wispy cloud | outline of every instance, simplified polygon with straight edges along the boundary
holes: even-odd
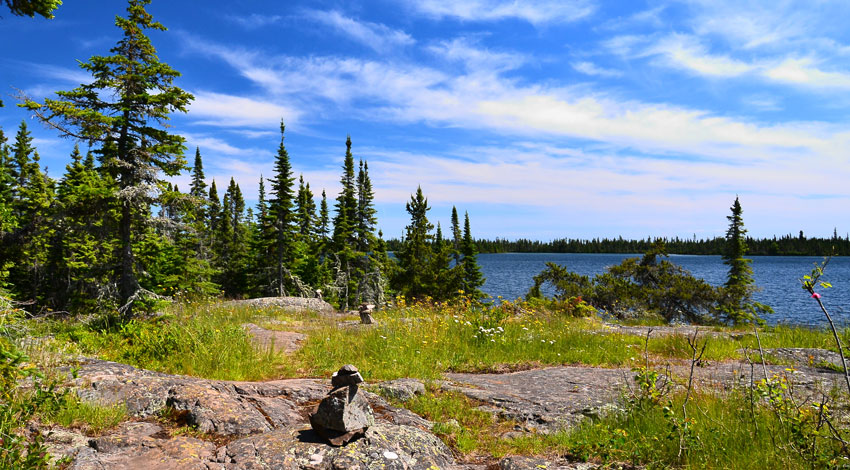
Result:
[[[410,35],[400,30],[393,29],[383,24],[361,21],[345,16],[337,10],[329,11],[311,10],[306,13],[307,17],[331,27],[360,43],[378,52],[385,52],[396,47],[412,45],[416,42]]]
[[[438,56],[450,61],[463,63],[468,70],[483,73],[492,73],[516,69],[529,60],[523,55],[516,53],[490,50],[479,46],[475,41],[461,36],[452,40],[442,41],[428,48],[431,52]]]
[[[24,62],[17,62],[17,66],[26,68],[32,71],[38,77],[44,79],[44,78],[61,81],[72,84],[91,83],[92,77],[90,73],[80,69],[69,68],[40,63]]]
[[[227,16],[228,19],[241,26],[246,29],[255,29],[264,27],[281,21],[283,17],[279,15],[263,15],[255,13],[241,16],[237,15],[233,15]]]
[[[722,55],[710,54],[706,49],[697,39],[691,36],[679,34],[673,34],[662,39],[645,51],[646,55],[659,55],[663,57],[673,66],[692,71],[704,76],[719,77],[735,77],[752,71],[755,67],[750,64]]]
[[[301,115],[299,111],[281,104],[271,103],[266,100],[204,91],[194,91],[195,99],[190,106],[191,115],[200,119],[195,122],[199,124],[234,127],[268,127],[269,123],[273,123],[283,119],[288,122],[297,121]]]
[[[800,168],[797,161],[766,161],[750,160],[740,163],[653,158],[633,153],[588,152],[578,148],[521,142],[504,146],[448,146],[440,155],[375,148],[361,149],[360,153],[373,162],[373,179],[378,189],[376,196],[379,202],[391,203],[407,199],[412,189],[420,185],[435,208],[454,205],[475,206],[524,207],[527,214],[542,211],[548,215],[541,227],[562,234],[576,231],[575,220],[595,220],[613,233],[634,234],[673,233],[686,218],[685,226],[722,233],[724,218],[719,208],[726,207],[736,192],[742,192],[748,207],[758,206],[758,220],[748,219],[748,227],[766,230],[762,222],[781,215],[784,207],[804,210],[806,203],[800,194],[789,190],[799,178],[819,178],[816,168]],[[835,211],[850,198],[850,192],[844,188],[842,181],[850,172],[845,166],[838,169],[838,174],[820,178],[832,200],[826,202]],[[504,225],[494,221],[484,229],[495,235],[503,234]],[[537,223],[532,215],[513,223],[527,229]],[[707,221],[716,220],[716,227],[706,226]],[[431,217],[440,217],[438,208]]]
[[[450,73],[428,67],[397,62],[328,57],[266,57],[238,54],[239,60],[234,60],[230,52],[219,52],[221,57],[265,89],[273,99],[265,104],[271,109],[255,121],[265,125],[282,110],[274,107],[300,98],[307,108],[331,101],[342,111],[375,120],[399,123],[424,122],[504,133],[590,140],[646,152],[696,156],[733,161],[756,158],[763,159],[836,156],[842,154],[847,138],[839,133],[840,127],[817,123],[762,124],[749,119],[718,115],[709,110],[620,99],[615,95],[538,84],[524,85],[495,71],[488,74],[477,72]],[[210,101],[218,106],[223,100],[214,96]],[[227,119],[238,121],[238,114]],[[256,118],[257,113],[245,113]]]
[[[244,155],[253,153],[256,150],[236,147],[221,139],[206,135],[182,132],[182,136],[186,139],[186,144],[189,149],[196,147],[201,148],[202,154],[208,151],[212,151],[219,154],[230,155]]]
[[[777,97],[763,94],[756,94],[758,95],[743,96],[742,101],[745,105],[758,111],[777,111],[783,109],[780,101]]]
[[[623,75],[621,71],[612,69],[603,68],[598,66],[591,62],[584,61],[582,62],[576,62],[572,64],[573,69],[586,75],[604,77],[610,78],[613,77],[619,77]]]
[[[850,89],[850,72],[825,71],[816,67],[813,60],[808,58],[800,59],[788,58],[781,63],[764,70],[764,76],[772,80],[779,82],[810,87],[821,90],[845,90]]]
[[[587,17],[595,11],[595,6],[592,2],[583,0],[432,0],[408,0],[408,5],[417,12],[437,19],[450,18],[465,21],[486,21],[501,20],[511,18],[520,19],[533,24],[562,23],[572,22]]]

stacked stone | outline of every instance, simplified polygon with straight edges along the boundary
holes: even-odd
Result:
[[[331,381],[333,388],[319,404],[314,412],[310,417],[311,426],[318,434],[329,441],[332,445],[339,446],[365,434],[366,430],[374,424],[374,417],[371,407],[363,394],[359,392],[359,383],[364,381],[356,367],[352,365],[345,365],[332,375]]]
[[[361,324],[371,324],[375,323],[372,314],[376,305],[369,304],[363,303],[359,308],[359,313],[361,320]]]

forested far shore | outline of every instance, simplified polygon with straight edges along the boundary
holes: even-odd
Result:
[[[514,240],[498,238],[492,239],[477,239],[475,243],[481,253],[596,253],[635,254],[648,252],[658,239],[664,242],[670,254],[697,255],[722,255],[727,240],[723,237],[696,239],[666,238],[662,237],[633,240],[621,238],[606,238],[582,239],[561,238],[549,241],[532,240],[522,238]],[[850,236],[839,237],[836,230],[831,238],[806,237],[802,231],[797,235],[788,234],[779,237],[765,238],[746,238],[749,256],[850,256]],[[397,250],[402,242],[398,239],[389,239],[386,247],[391,251]]]

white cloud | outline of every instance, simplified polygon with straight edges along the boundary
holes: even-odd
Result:
[[[186,140],[186,144],[189,149],[196,147],[200,147],[202,155],[208,151],[212,151],[218,153],[226,155],[246,155],[254,152],[254,150],[241,148],[236,147],[218,138],[200,134],[194,134],[183,132],[182,135]]]
[[[778,111],[783,109],[779,99],[777,97],[763,94],[744,96],[741,101],[746,105],[759,111]]]
[[[644,54],[651,55],[659,55],[665,58],[670,65],[692,71],[704,76],[721,77],[735,77],[752,71],[755,67],[750,64],[722,55],[714,55],[707,52],[705,47],[694,37],[680,34],[674,34],[660,40],[648,49]]]
[[[623,75],[621,71],[612,69],[608,69],[599,67],[593,63],[585,61],[581,62],[578,62],[571,64],[574,70],[586,75],[604,77],[610,78],[613,77],[619,77]]]
[[[331,27],[343,33],[358,42],[378,52],[385,52],[395,47],[412,45],[416,41],[409,35],[402,31],[390,28],[386,25],[358,20],[344,16],[339,11],[322,11],[315,10],[307,12],[308,17]]]
[[[193,91],[195,99],[190,106],[191,117],[201,118],[198,123],[207,125],[237,127],[257,127],[264,128],[283,119],[287,122],[297,121],[301,115],[299,111],[281,104],[272,103],[264,99],[243,97],[204,91]]]
[[[228,16],[228,19],[247,29],[255,29],[274,24],[283,19],[283,17],[279,15],[264,15],[253,13],[252,14],[243,16]]]
[[[476,232],[503,236],[513,225],[521,235],[536,231],[537,211],[546,214],[544,227],[561,235],[587,229],[590,219],[613,234],[658,233],[678,234],[683,226],[701,232],[722,233],[725,211],[736,193],[740,193],[747,209],[764,220],[781,219],[784,208],[794,208],[804,214],[806,189],[799,186],[799,180],[818,180],[823,191],[835,198],[825,202],[833,210],[837,210],[850,199],[850,194],[843,182],[850,172],[846,164],[825,175],[815,166],[800,166],[798,160],[728,162],[654,158],[632,153],[587,152],[577,148],[519,142],[512,145],[496,146],[449,147],[439,155],[376,148],[362,149],[359,153],[369,159],[378,202],[391,204],[406,200],[414,188],[421,185],[434,209],[429,216],[432,220],[447,216],[438,209],[456,204],[460,208],[492,206],[525,208],[508,225],[502,219],[475,223]],[[774,233],[775,227],[762,227],[759,221],[748,217],[748,227],[762,233]]]
[[[764,75],[768,78],[778,82],[788,83],[794,85],[801,85],[821,89],[828,89],[833,90],[837,89],[844,90],[850,89],[850,73],[844,72],[831,72],[821,70],[814,66],[814,60],[805,58],[803,59],[787,59],[779,64],[764,70]]]
[[[450,61],[461,62],[471,71],[479,73],[491,73],[516,69],[525,63],[527,59],[524,55],[508,52],[495,51],[481,48],[470,39],[461,37],[448,41],[442,41],[435,45],[430,46],[429,50],[436,55]]]
[[[415,10],[427,16],[438,19],[451,18],[466,21],[488,21],[514,18],[521,19],[533,24],[561,23],[572,22],[587,17],[595,11],[595,5],[587,0],[449,0],[408,0],[408,5]]]
[[[719,115],[707,110],[622,99],[601,93],[592,93],[580,88],[561,88],[539,84],[524,85],[515,79],[503,77],[496,69],[484,74],[479,71],[451,74],[433,68],[400,62],[328,57],[272,57],[220,51],[206,43],[205,49],[221,57],[268,91],[270,98],[265,104],[271,109],[256,120],[265,127],[280,111],[275,103],[290,103],[295,99],[302,100],[306,109],[313,108],[394,123],[428,123],[555,139],[571,138],[588,140],[638,151],[733,161],[745,159],[808,158],[833,158],[843,154],[849,139],[839,132],[840,127],[814,122],[806,123],[764,124],[746,119]],[[490,57],[487,51],[467,52],[463,57]],[[335,111],[327,107],[328,101],[337,106]],[[221,99],[214,97],[210,100],[220,105]],[[472,46],[460,43],[459,50]],[[230,113],[220,109],[219,117]]]
[[[41,78],[48,78],[72,84],[92,83],[92,74],[81,69],[74,69],[46,64],[34,63],[21,63],[21,66],[25,67]]]

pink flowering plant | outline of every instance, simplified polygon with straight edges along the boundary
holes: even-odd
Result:
[[[826,317],[832,331],[843,367],[845,381],[850,394],[850,374],[848,374],[848,370],[841,342],[832,318],[824,305],[821,294],[815,291],[816,288],[828,289],[832,287],[830,283],[820,280],[824,273],[824,271],[830,260],[828,256],[822,263],[816,263],[810,275],[806,275],[801,279],[802,287],[805,290],[815,299],[819,307]]]

